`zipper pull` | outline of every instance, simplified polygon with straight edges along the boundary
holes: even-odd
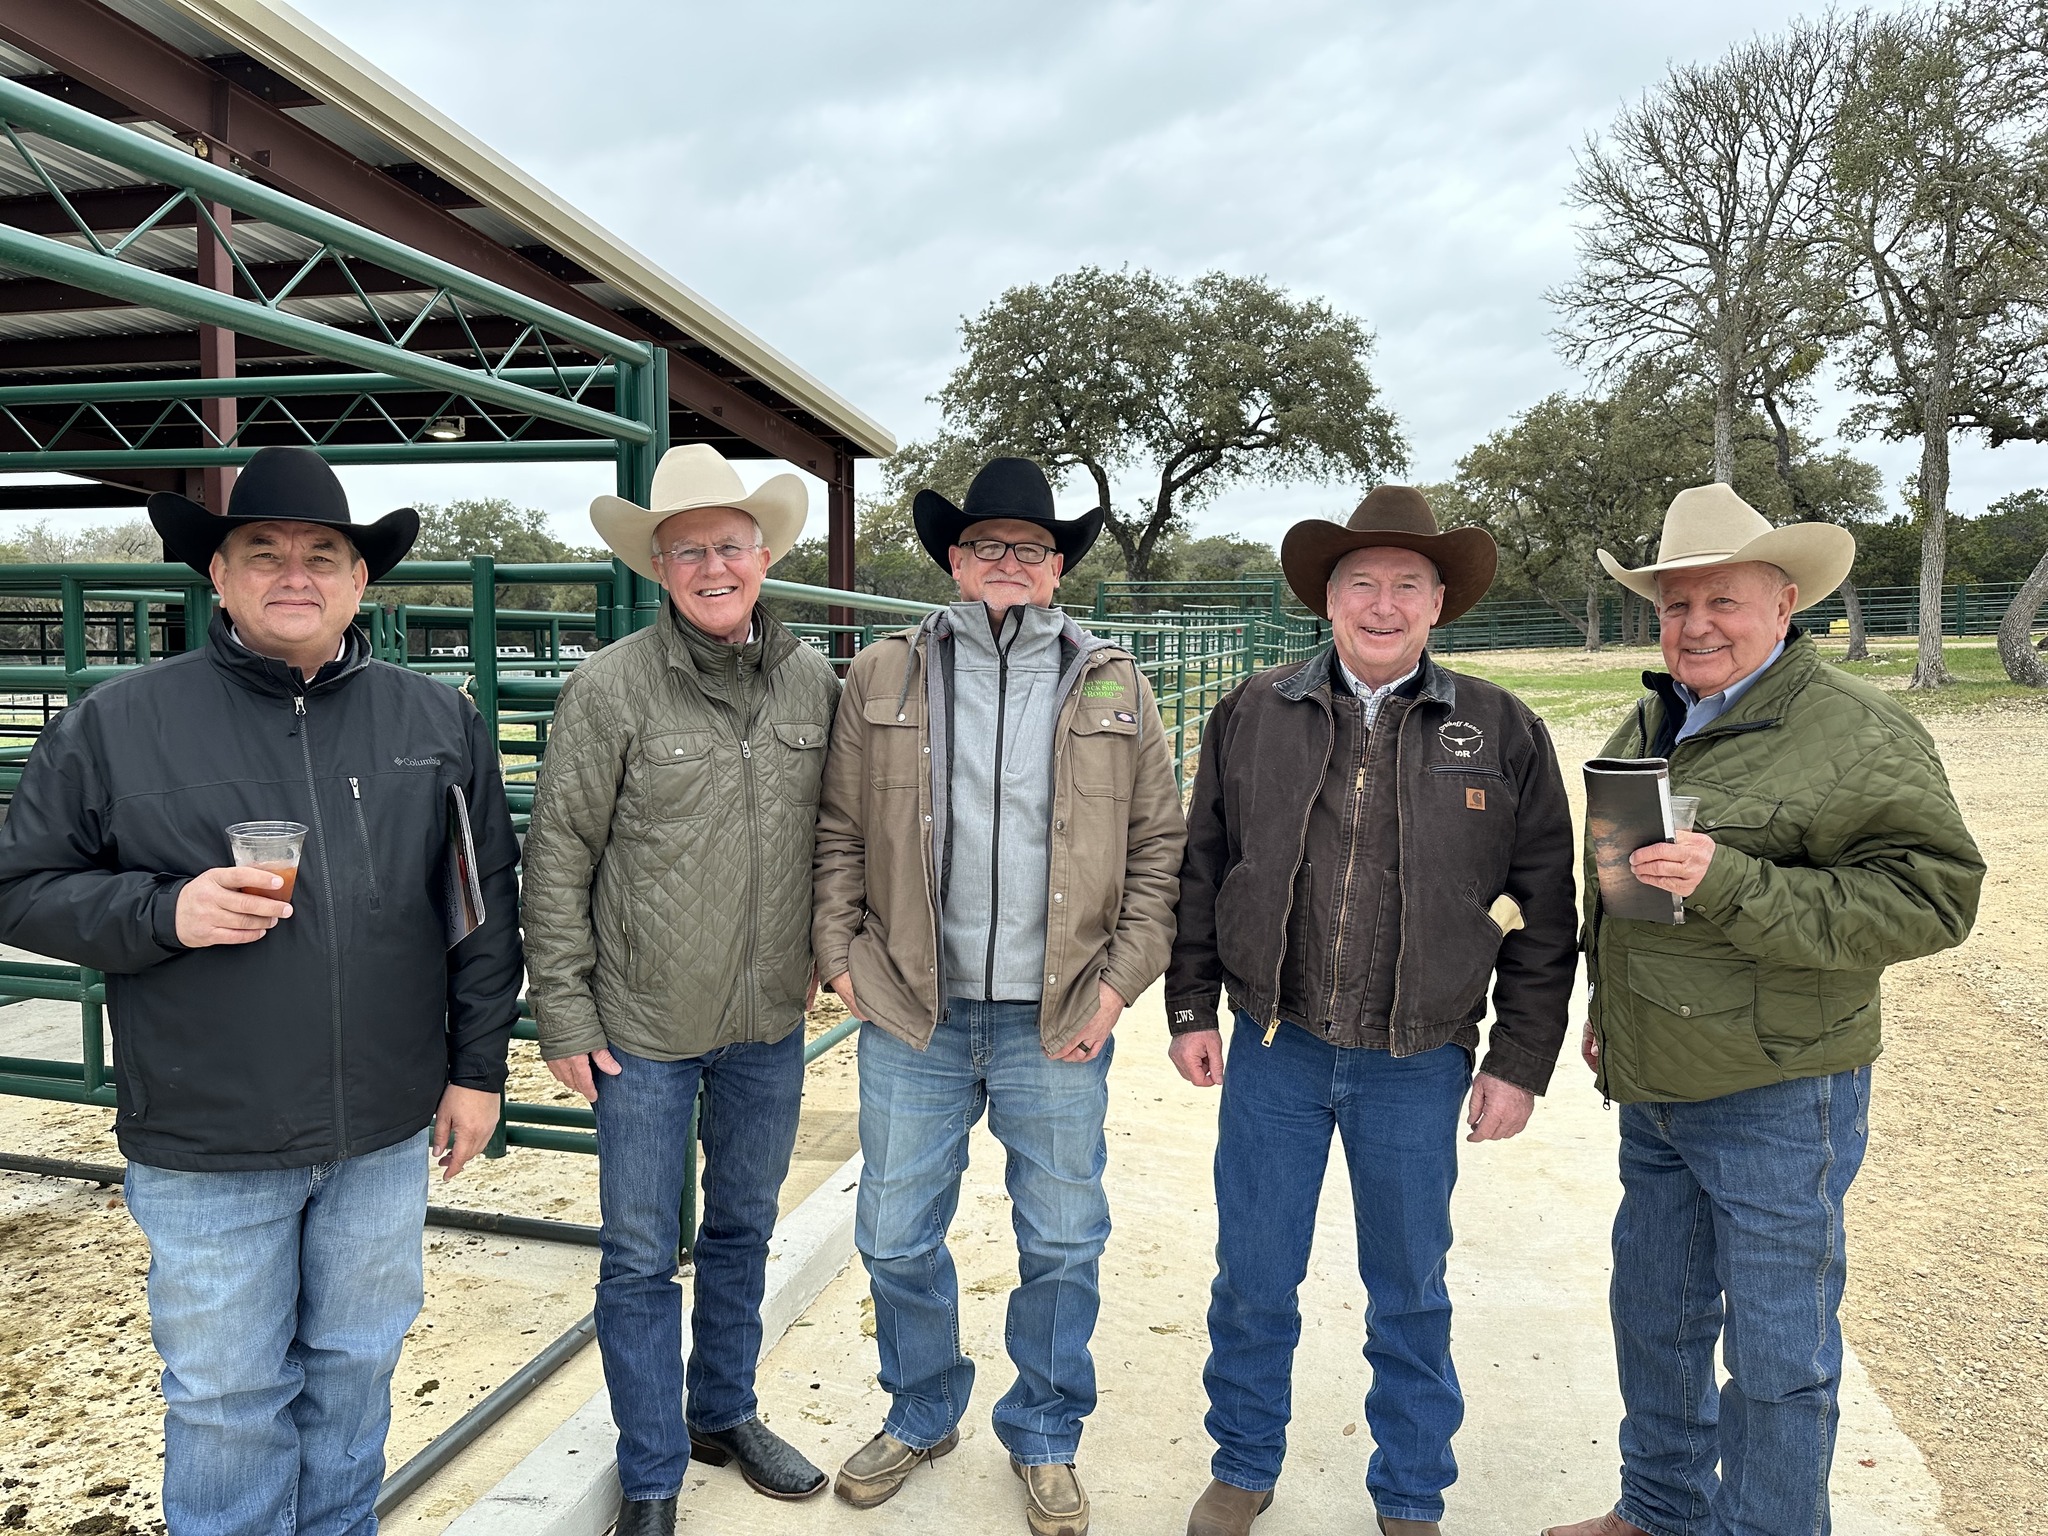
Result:
[[[750,741],[743,739],[740,744],[742,751],[743,760],[751,760],[752,755],[751,750]]]
[[[362,798],[360,792],[358,777],[351,776],[348,780],[351,788],[353,798],[359,802]]]
[[[293,700],[296,715],[301,718],[305,717],[307,713],[305,696],[301,694],[295,694]]]
[[[1262,1040],[1262,1046],[1270,1047],[1276,1037],[1281,1021],[1276,1011],[1267,1027]]]
[[[1365,769],[1361,766],[1357,772],[1355,780],[1355,792],[1362,793],[1365,786]]]

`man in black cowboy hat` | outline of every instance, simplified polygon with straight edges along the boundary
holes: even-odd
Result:
[[[1110,1223],[1102,1183],[1110,1035],[1123,1009],[1156,980],[1167,960],[1184,826],[1165,737],[1149,687],[1127,651],[1086,633],[1050,603],[1063,570],[1094,542],[1103,513],[1061,522],[1042,469],[1012,457],[985,466],[960,507],[927,490],[913,504],[920,540],[959,585],[960,602],[862,651],[851,664],[828,755],[817,839],[813,944],[819,975],[864,1022],[860,1042],[862,1176],[855,1234],[873,1289],[881,1383],[893,1400],[883,1429],[842,1467],[835,1491],[858,1508],[888,1500],[919,1463],[954,1449],[976,1369],[960,1350],[956,1278],[945,1243],[971,1126],[985,1107],[1007,1159],[1023,1281],[1010,1297],[1006,1341],[1018,1375],[992,1414],[1023,1491],[1034,1536],[1085,1536],[1090,1509],[1074,1467],[1082,1425],[1097,1395],[1089,1348],[1099,1300],[1097,1268]]]
[[[357,525],[333,472],[309,449],[263,448],[242,471],[224,517],[177,496],[153,496],[148,510],[170,557],[211,576],[221,604],[202,647],[102,684],[58,715],[38,740],[0,835],[0,940],[107,972],[128,1207],[150,1243],[149,1305],[166,1406],[163,1512],[175,1536],[343,1536],[373,1530],[394,1364],[420,1305],[429,1141],[449,1177],[479,1150],[495,1126],[521,972],[514,875],[517,853],[493,744],[476,710],[454,688],[375,660],[352,623],[366,585],[396,564],[418,532],[411,509]],[[305,840],[294,878],[229,863],[228,826],[257,820],[299,823]],[[485,919],[465,936],[450,928],[444,852],[467,807]]]
[[[1282,545],[1283,568],[1298,598],[1332,622],[1333,644],[1311,659],[1252,677],[1220,702],[1204,729],[1166,994],[1174,1064],[1191,1084],[1222,1087],[1215,1168],[1219,1266],[1208,1316],[1212,1350],[1206,1369],[1214,1480],[1191,1512],[1189,1536],[1242,1536],[1271,1501],[1284,1455],[1298,1306],[1333,1131],[1342,1137],[1350,1172],[1373,1382],[1364,1410],[1376,1446],[1366,1476],[1381,1530],[1392,1536],[1434,1536],[1456,1468],[1449,1447],[1462,1417],[1444,1276],[1461,1104],[1474,1142],[1512,1137],[1523,1128],[1558,1056],[1576,962],[1571,827],[1556,756],[1540,719],[1502,688],[1440,666],[1426,651],[1431,628],[1468,610],[1492,581],[1497,551],[1483,529],[1438,530],[1425,498],[1410,487],[1375,488],[1344,526],[1318,519],[1295,525]],[[1236,1012],[1227,1055],[1216,1012],[1222,991]],[[1474,1076],[1490,978],[1494,1023]]]

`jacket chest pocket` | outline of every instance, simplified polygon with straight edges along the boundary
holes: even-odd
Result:
[[[864,749],[869,780],[876,790],[916,790],[927,757],[921,746],[921,720],[917,700],[906,699],[901,707],[891,698],[870,698],[863,704],[863,719],[866,726]]]
[[[624,796],[636,815],[653,822],[682,821],[702,816],[713,810],[718,798],[712,754],[714,734],[705,730],[651,734],[641,738],[631,759]]]
[[[1073,785],[1083,795],[1127,800],[1130,795],[1138,724],[1134,712],[1109,710],[1083,697],[1069,734],[1068,743]]]
[[[1779,799],[1726,790],[1714,785],[1682,782],[1673,784],[1674,793],[1695,795],[1701,800],[1695,829],[1743,853],[1762,858],[1781,858],[1798,850],[1798,833]]]
[[[818,803],[825,755],[826,727],[815,721],[777,722],[771,727],[775,746],[774,783],[779,794],[792,805],[815,807]]]

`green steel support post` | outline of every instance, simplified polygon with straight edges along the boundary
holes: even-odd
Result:
[[[68,575],[62,578],[62,642],[66,671],[80,671],[87,665],[83,581],[78,577]]]
[[[499,719],[497,637],[494,560],[487,556],[477,556],[469,562],[472,574],[472,618],[470,626],[470,660],[473,678],[472,697],[484,721],[489,739],[494,742],[498,739]]]
[[[104,1006],[88,994],[81,1004],[81,1057],[84,1085],[90,1091],[97,1092],[107,1085],[108,1079],[104,1054]],[[86,987],[104,984],[104,976],[95,970],[80,968],[80,980]]]

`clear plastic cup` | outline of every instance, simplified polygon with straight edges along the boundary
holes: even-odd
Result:
[[[1700,802],[1696,796],[1672,795],[1670,801],[1674,833],[1694,830]]]
[[[226,827],[233,865],[264,870],[280,877],[284,883],[278,888],[264,889],[255,886],[247,887],[257,894],[289,903],[292,899],[307,826],[292,821],[251,821]]]

